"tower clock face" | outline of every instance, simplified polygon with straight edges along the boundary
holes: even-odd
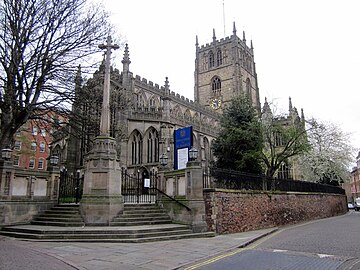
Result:
[[[211,98],[210,104],[211,108],[215,110],[220,108],[222,103],[221,100],[222,99],[217,98],[213,98],[212,100]]]

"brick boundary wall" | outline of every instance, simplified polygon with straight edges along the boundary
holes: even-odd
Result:
[[[246,191],[215,189],[204,189],[204,195],[206,214],[206,220],[209,230],[221,234],[240,232],[284,225],[344,214],[348,211],[347,206],[347,200],[345,195],[318,193],[279,192]]]

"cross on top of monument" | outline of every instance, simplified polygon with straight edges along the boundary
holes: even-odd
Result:
[[[110,35],[107,38],[107,40],[106,44],[100,44],[99,47],[101,49],[106,49],[108,53],[108,51],[111,51],[111,49],[115,49],[113,50],[119,49],[119,46],[116,44],[112,44],[112,39]]]
[[[101,135],[109,136],[110,134],[110,110],[109,106],[110,92],[110,61],[111,51],[112,49],[116,50],[120,47],[116,44],[112,44],[112,40],[110,35],[109,37],[108,35],[106,44],[100,44],[99,47],[101,49],[105,49],[106,51],[105,56],[105,74],[104,79],[103,100],[102,109],[100,121],[100,131]]]

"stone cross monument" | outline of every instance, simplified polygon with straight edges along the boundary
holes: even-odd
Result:
[[[119,46],[115,44],[113,46],[112,41],[110,36],[108,36],[106,44],[103,44],[99,45],[100,50],[101,49],[106,49],[105,58],[105,74],[104,79],[103,100],[100,123],[100,134],[103,136],[109,136],[110,134],[110,107],[109,103],[110,97],[110,63],[111,49],[115,49],[114,50],[119,48]]]
[[[110,90],[110,58],[112,49],[118,49],[120,46],[112,44],[111,36],[108,36],[106,45],[100,45],[99,47],[106,50],[105,69],[102,110],[100,122],[100,135],[95,140],[93,148],[88,154],[86,158],[83,195],[80,203],[80,207],[84,220],[87,225],[110,225],[113,218],[123,211],[123,199],[121,193],[121,169],[117,158],[115,138],[110,137],[110,112],[109,108]]]

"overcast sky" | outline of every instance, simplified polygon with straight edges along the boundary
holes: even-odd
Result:
[[[244,30],[248,45],[253,41],[255,59],[262,105],[265,97],[283,111],[287,110],[289,96],[293,104],[299,111],[303,107],[306,118],[314,117],[320,120],[338,124],[344,132],[352,133],[352,144],[360,151],[359,97],[360,33],[360,0],[292,0],[250,0],[245,1],[233,0],[133,0],[129,1],[97,0],[102,2],[111,15],[111,22],[116,27],[116,31],[129,46],[131,64],[130,69],[135,75],[139,75],[160,85],[164,85],[165,77],[169,77],[170,89],[193,100],[195,45],[197,34],[200,45],[212,42],[213,27],[218,39],[232,34],[233,21],[236,23],[237,33],[241,37]],[[122,66],[121,62],[123,51],[114,53],[114,65],[121,70]]]

